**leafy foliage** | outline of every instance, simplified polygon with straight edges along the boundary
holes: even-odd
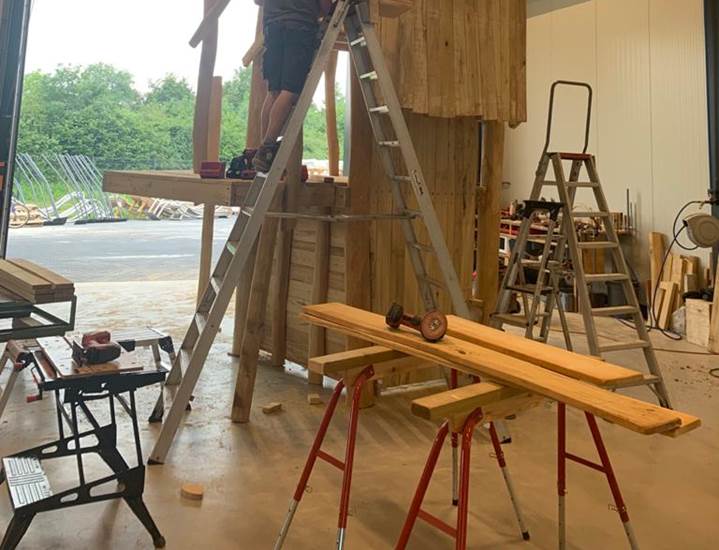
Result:
[[[26,76],[19,136],[19,152],[34,154],[61,153],[82,154],[95,158],[102,168],[148,168],[161,169],[186,168],[192,159],[192,128],[195,96],[187,81],[170,74],[152,83],[148,92],[143,95],[134,90],[132,74],[104,64],[96,64],[85,67],[61,66],[51,73],[34,72]],[[224,84],[221,155],[225,161],[244,150],[247,128],[247,115],[251,85],[251,69],[241,68]],[[305,158],[327,159],[325,111],[312,104],[305,125]],[[344,133],[345,98],[337,91],[337,105],[340,139]]]

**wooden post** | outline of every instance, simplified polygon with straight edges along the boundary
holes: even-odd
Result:
[[[267,217],[263,224],[258,241],[255,265],[245,323],[245,327],[240,354],[240,362],[236,380],[235,391],[232,409],[232,422],[245,423],[249,421],[260,347],[266,323],[266,313],[270,282],[270,277],[278,227],[278,218]],[[279,189],[272,208],[277,209],[281,203],[282,193]]]
[[[331,246],[331,228],[329,222],[318,221],[316,230],[315,247],[315,260],[313,276],[311,304],[327,303],[328,294]],[[308,352],[310,358],[326,355],[326,330],[316,325],[310,325],[309,334]],[[323,375],[308,370],[308,383],[315,385],[323,385]],[[332,213],[330,208],[322,208],[319,213],[325,215]]]
[[[481,167],[481,183],[478,198],[477,264],[478,290],[477,296],[482,302],[482,323],[489,324],[490,316],[495,310],[499,286],[498,255],[500,232],[502,176],[503,171],[505,126],[503,122],[490,121],[482,123],[484,132],[482,143],[483,156]]]
[[[215,204],[208,203],[203,206],[203,214],[200,259],[200,269],[198,279],[198,287],[197,304],[200,302],[208,284],[212,269],[212,261],[215,212]],[[214,77],[212,81],[211,98],[208,123],[207,150],[207,160],[219,160],[221,133],[222,81],[222,77]]]
[[[351,159],[349,179],[351,188],[351,205],[349,210],[351,214],[368,214],[370,210],[370,187],[372,183],[372,163],[365,161],[372,156],[374,144],[373,135],[358,79],[353,69],[351,84],[351,107],[353,115],[351,133]],[[356,222],[347,225],[346,232],[345,271],[346,304],[370,311],[371,305],[370,285],[367,283],[371,280],[370,261],[370,222]],[[369,406],[373,404],[375,391],[373,384],[367,384],[363,392],[362,405]],[[347,349],[355,349],[367,346],[367,342],[351,337],[347,337]]]
[[[249,101],[246,148],[257,148],[261,142],[261,113],[267,90],[267,85],[263,78],[262,71],[262,55],[257,55],[253,62],[251,91]],[[249,297],[251,290],[257,247],[256,242],[239,280],[235,294],[235,313],[233,343],[231,356],[240,357]],[[262,8],[260,8],[256,26],[256,36],[260,36],[262,32]]]
[[[340,175],[339,165],[340,159],[339,142],[337,130],[337,122],[336,99],[335,91],[337,62],[338,54],[337,50],[333,50],[330,56],[325,72],[325,106],[329,169],[329,174],[333,176]]]
[[[219,160],[219,148],[221,124],[222,80],[213,78],[216,59],[218,36],[218,22],[209,24],[203,41],[198,79],[193,129],[193,171],[199,173],[201,162],[207,160]],[[212,259],[212,246],[214,231],[215,204],[204,204],[198,282],[197,303],[201,300],[210,278]],[[207,16],[215,6],[216,0],[204,0],[204,15]]]
[[[279,242],[277,248],[277,258],[275,274],[275,287],[273,291],[272,326],[272,364],[276,367],[283,368],[286,357],[287,343],[287,304],[289,293],[292,247],[296,220],[285,219],[281,222],[280,227]],[[285,200],[284,210],[288,212],[297,212],[297,195],[301,181],[303,142],[302,133],[300,136],[289,161],[287,171],[287,183],[285,187]]]

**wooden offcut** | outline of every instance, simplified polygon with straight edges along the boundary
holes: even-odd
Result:
[[[697,299],[686,299],[686,333],[687,341],[693,344],[708,348],[710,340],[711,317],[712,311],[712,303],[708,301]]]
[[[310,322],[330,328],[430,361],[474,375],[485,376],[500,383],[565,403],[615,423],[630,430],[646,435],[671,431],[681,427],[692,418],[684,420],[672,411],[573,379],[532,364],[448,335],[438,343],[428,343],[416,332],[402,327],[398,330],[388,328],[382,316],[340,304],[325,304],[305,307],[303,317]]]

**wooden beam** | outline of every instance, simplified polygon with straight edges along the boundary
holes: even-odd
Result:
[[[312,356],[309,360],[308,367],[313,371],[320,374],[333,377],[340,375],[346,371],[359,368],[363,368],[367,366],[409,357],[405,354],[383,346],[370,346],[322,356]]]
[[[266,314],[270,281],[270,276],[279,222],[278,218],[266,218],[261,229],[257,249],[257,254],[248,305],[237,376],[231,417],[233,422],[244,423],[249,422],[260,348],[261,343],[266,324]],[[281,189],[276,196],[281,198]],[[279,202],[276,197],[275,204]]]
[[[353,112],[350,143],[351,148],[349,174],[352,185],[352,199],[350,209],[350,214],[368,214],[370,210],[370,187],[372,183],[372,166],[366,160],[372,157],[374,144],[373,135],[359,82],[354,69],[352,69],[350,93],[350,107]],[[360,222],[347,225],[346,232],[345,271],[346,303],[363,309],[371,309],[371,298],[369,281],[371,280],[370,263],[370,250],[371,228],[370,223]],[[372,406],[375,391],[373,385],[367,385],[363,397],[362,406]],[[366,347],[367,342],[349,336],[347,340],[347,349]]]
[[[330,55],[327,66],[325,70],[325,104],[327,139],[328,149],[329,171],[330,175],[335,176],[340,176],[340,157],[339,142],[337,128],[337,117],[335,88],[336,84],[336,75],[338,54],[335,49]]]
[[[214,226],[216,204],[209,202],[205,202],[203,209],[199,275],[198,280],[197,303],[199,304],[206,290],[211,275],[212,265]],[[208,116],[206,151],[206,160],[219,162],[221,133],[222,94],[223,95],[222,78],[217,76],[212,79],[211,86],[211,92]]]
[[[398,330],[387,327],[383,316],[341,304],[324,304],[305,307],[302,316],[305,320],[355,336],[450,368],[489,378],[496,382],[514,387],[567,404],[605,419],[630,430],[646,435],[670,431],[681,426],[683,421],[673,411],[579,381],[460,339],[448,335],[438,343],[428,343],[415,331],[402,327]]]
[[[277,257],[275,273],[275,286],[273,292],[272,323],[272,365],[281,369],[284,365],[287,352],[287,307],[291,270],[292,245],[294,237],[294,229],[296,224],[294,220],[282,220],[279,233],[279,241],[276,249]],[[303,145],[302,132],[288,162],[285,191],[284,210],[289,212],[296,211],[297,191],[301,184]],[[272,274],[268,273],[268,277]]]
[[[505,125],[501,122],[490,121],[482,123],[484,130],[482,144],[483,157],[481,167],[481,182],[478,199],[477,259],[476,263],[478,283],[477,298],[482,301],[483,307],[482,321],[488,324],[497,302],[499,279],[498,253],[500,236],[501,204],[502,176],[503,170]]]
[[[316,232],[314,265],[312,280],[312,287],[311,304],[325,303],[328,298],[331,246],[331,225],[326,222],[317,222],[317,228]],[[309,329],[308,354],[310,358],[324,355],[326,351],[326,330],[322,327],[311,325]],[[324,376],[310,369],[308,373],[308,383],[315,385],[322,385]],[[321,214],[330,214],[330,209],[322,209]]]
[[[206,9],[204,18],[191,38],[189,42],[190,46],[194,49],[201,42],[213,39],[212,38],[213,32],[218,25],[219,18],[231,0],[217,0],[209,10]]]
[[[528,393],[523,390],[489,382],[483,382],[462,387],[435,394],[414,400],[411,405],[411,410],[414,415],[432,421],[437,421],[453,417],[457,415],[469,413],[477,408]]]
[[[198,78],[193,129],[193,171],[199,173],[201,161],[208,160],[209,126],[212,95],[212,83],[216,61],[218,38],[218,28],[217,19],[209,23],[203,41]],[[222,2],[224,0],[204,0],[205,17],[211,12],[218,2]]]

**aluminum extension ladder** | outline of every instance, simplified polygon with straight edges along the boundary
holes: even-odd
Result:
[[[562,207],[558,222],[561,227],[561,238],[557,245],[562,244],[559,259],[562,261],[565,247],[572,265],[570,272],[574,279],[591,355],[601,357],[605,353],[641,348],[649,373],[636,385],[647,385],[656,395],[661,406],[671,408],[669,396],[646,326],[612,219],[608,203],[604,194],[597,170],[595,157],[587,152],[589,138],[593,92],[588,83],[565,81],[556,81],[551,88],[546,138],[529,201],[539,201],[546,186],[556,188]],[[581,153],[549,152],[551,136],[554,102],[556,88],[561,85],[585,88],[588,96],[584,148]],[[594,317],[617,317],[631,316],[638,337],[634,340],[600,343]],[[610,283],[620,283],[624,299],[624,305],[607,307],[592,307],[588,285],[592,283]],[[603,241],[579,242],[574,220],[579,218],[593,218],[601,221],[607,238]],[[582,254],[584,250],[603,250],[610,254],[612,269],[609,273],[585,274]],[[579,188],[592,190],[598,211],[584,211],[574,210],[576,194]],[[565,175],[563,161],[571,161],[571,167],[568,180]],[[521,233],[529,233],[529,220],[524,218]],[[504,320],[501,314],[495,317],[495,326],[501,326]],[[579,181],[583,167],[587,173],[588,181]],[[554,174],[554,180],[546,179],[551,164]],[[545,320],[551,322],[551,307]],[[501,292],[506,293],[506,277]]]
[[[527,200],[522,207],[521,214],[523,221],[513,247],[502,283],[496,312],[491,317],[492,325],[499,329],[505,323],[525,328],[525,337],[547,344],[550,331],[553,312],[555,307],[558,311],[567,349],[572,351],[573,347],[564,309],[561,302],[559,284],[564,275],[563,270],[567,239],[559,229],[559,216],[562,212],[563,204],[558,202],[536,201]],[[546,233],[539,235],[533,235],[530,230],[541,214],[546,217]],[[522,298],[522,313],[512,312],[515,292]],[[541,253],[537,258],[529,253],[529,246],[532,242],[541,246]],[[536,280],[532,283],[527,283],[527,270],[536,270]],[[539,334],[534,336],[540,318]]]
[[[301,216],[268,212],[273,199],[283,187],[282,176],[298,138],[314,93],[332,50],[342,30],[346,32],[351,57],[360,81],[371,125],[392,190],[395,210],[391,215],[378,214],[375,219],[399,219],[407,245],[410,260],[416,275],[425,309],[430,310],[437,308],[435,289],[442,286],[449,294],[456,314],[469,319],[470,314],[427,188],[421,168],[375,31],[369,20],[368,0],[337,0],[330,20],[322,25],[323,37],[303,90],[286,126],[276,157],[268,174],[258,173],[250,187],[237,220],[232,229],[182,344],[173,370],[182,372],[182,380],[150,458],[151,464],[164,462],[238,281],[266,216],[313,218],[328,221],[346,221],[367,220],[369,216]],[[444,282],[430,279],[423,254],[434,254],[442,271]],[[413,223],[414,219],[423,221],[428,231],[430,243],[419,243]],[[406,198],[408,186],[413,192],[418,208],[411,209]],[[399,153],[404,162],[404,170],[397,169],[393,153]]]

